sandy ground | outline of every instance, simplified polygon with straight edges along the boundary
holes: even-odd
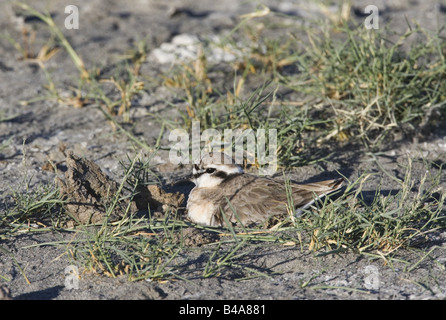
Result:
[[[394,258],[414,264],[422,261],[408,273],[406,263],[395,260],[392,265],[384,265],[383,260],[353,254],[325,255],[311,253],[296,247],[285,247],[272,244],[247,247],[243,263],[264,270],[271,277],[242,281],[233,281],[238,275],[229,271],[217,277],[204,280],[196,270],[206,262],[209,254],[205,248],[188,251],[188,255],[179,257],[184,265],[184,276],[191,281],[129,282],[124,278],[113,279],[91,274],[83,274],[76,289],[66,285],[67,275],[65,269],[73,263],[66,257],[64,247],[40,245],[44,243],[68,239],[73,235],[60,233],[22,234],[9,241],[1,241],[1,245],[13,253],[16,260],[24,269],[29,285],[10,256],[0,252],[0,285],[7,287],[13,299],[308,299],[446,299],[446,232],[442,231],[433,238],[428,259],[422,259],[427,251],[402,251]],[[11,191],[19,187],[26,172],[32,179],[31,188],[40,182],[52,181],[54,174],[41,169],[46,160],[63,161],[63,156],[58,150],[61,141],[78,154],[93,160],[112,178],[119,172],[119,161],[134,151],[125,136],[114,134],[109,123],[97,108],[78,109],[46,99],[23,106],[22,102],[44,95],[45,75],[34,63],[18,60],[19,54],[6,39],[0,39],[0,111],[4,117],[15,117],[9,121],[0,122],[0,142],[10,140],[8,148],[0,151],[0,213],[5,210],[5,204]],[[221,1],[169,1],[169,6],[160,1],[136,0],[130,2],[93,0],[86,4],[82,1],[49,1],[26,1],[40,9],[48,8],[59,26],[63,26],[65,17],[64,8],[70,4],[78,5],[80,12],[80,28],[76,30],[62,30],[88,67],[110,65],[129,50],[137,41],[146,40],[152,50],[179,34],[218,35],[233,28],[242,14],[254,11],[256,2],[231,0]],[[428,28],[435,28],[438,22],[446,20],[446,4],[438,1],[378,1],[381,27],[390,26],[395,30],[405,30],[404,14],[410,20],[415,19]],[[173,95],[162,88],[151,88],[142,93],[132,107],[133,132],[150,144],[155,142],[159,133],[159,124],[150,120],[146,112],[156,112],[162,116],[176,115],[164,101],[175,101]],[[415,158],[423,156],[428,159],[446,161],[446,139],[443,132],[435,132],[425,141],[419,143],[409,142],[389,149],[380,160],[388,170],[398,175],[404,175],[404,169],[398,165],[404,163],[408,152]],[[19,39],[23,22],[36,30],[36,49],[50,36],[43,22],[15,16],[3,1],[0,10],[0,29]],[[60,52],[46,64],[57,86],[66,90],[77,81],[78,73],[66,53]],[[371,165],[353,151],[346,151],[325,169],[330,172],[337,170],[350,177],[355,177]],[[272,9],[294,15],[299,24],[319,14],[317,10],[298,1],[266,1]],[[312,176],[325,175],[319,168],[297,168],[298,178],[304,181]],[[159,69],[154,60],[147,59],[141,67],[142,74],[155,75]],[[353,6],[357,12],[362,11],[368,1],[357,1]],[[421,176],[424,167],[414,165],[414,176]],[[367,190],[373,193],[375,180],[371,180]],[[390,180],[387,187],[393,188]]]

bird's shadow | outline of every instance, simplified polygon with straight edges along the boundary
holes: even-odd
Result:
[[[13,298],[16,300],[50,300],[54,299],[59,296],[60,292],[66,287],[60,285],[40,290],[22,294],[15,297]]]

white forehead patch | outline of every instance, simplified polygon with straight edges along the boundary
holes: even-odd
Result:
[[[230,165],[222,164],[213,164],[205,167],[206,168],[214,168],[218,171],[222,171],[228,174],[241,173],[243,173],[243,169],[239,166],[234,164]]]

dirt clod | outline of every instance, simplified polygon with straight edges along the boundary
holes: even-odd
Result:
[[[118,187],[117,183],[103,173],[99,166],[93,161],[76,156],[73,152],[68,152],[66,156],[66,162],[67,170],[65,173],[65,180],[58,178],[61,193],[68,201],[66,205],[67,210],[76,221],[81,224],[96,223],[101,222],[104,218],[106,213],[106,209],[112,202],[118,191]],[[147,210],[150,206],[151,212],[158,217],[162,217],[169,209],[179,208],[185,200],[184,194],[180,193],[169,193],[165,191],[160,187],[156,185],[142,186],[137,187],[137,194],[132,198],[136,206],[136,210]],[[109,218],[113,221],[124,215],[124,208],[126,208],[128,203],[118,202]]]
[[[139,194],[132,199],[134,200],[138,209],[143,210],[147,209],[149,205],[150,208],[156,211],[164,212],[170,207],[177,208],[181,206],[185,199],[184,194],[178,192],[176,193],[169,193],[165,191],[157,185],[148,185],[147,187],[141,186],[138,187]]]
[[[102,221],[106,213],[106,207],[112,200],[117,191],[117,184],[106,175],[102,171],[98,165],[90,160],[79,157],[68,151],[66,159],[67,170],[65,173],[65,181],[58,178],[61,194],[67,199],[66,208],[75,220],[82,224],[91,223],[96,223]],[[111,218],[115,219],[121,214],[118,208],[114,212]]]

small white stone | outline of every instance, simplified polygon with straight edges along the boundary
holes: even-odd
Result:
[[[175,60],[175,56],[173,53],[167,52],[159,48],[155,48],[157,49],[152,50],[152,56],[156,59],[162,64],[167,63],[169,63]]]
[[[180,34],[173,37],[171,43],[176,45],[179,46],[184,46],[196,44],[200,42],[198,38],[196,36],[188,34]]]

